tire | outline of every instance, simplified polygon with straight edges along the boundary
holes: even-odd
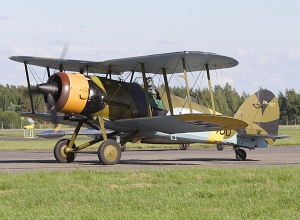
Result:
[[[224,147],[223,145],[219,144],[217,146],[217,150],[219,151],[223,151]]]
[[[187,150],[190,146],[190,144],[180,144],[179,147],[181,150]]]
[[[119,161],[121,157],[121,148],[119,144],[115,141],[109,139],[101,143],[98,149],[98,157],[101,162],[105,165],[114,165],[119,162]]]
[[[54,156],[57,161],[61,163],[70,163],[74,161],[77,155],[77,153],[68,153],[66,154],[64,150],[68,145],[68,143],[71,141],[68,139],[62,139],[57,142],[54,148]],[[72,147],[74,149],[76,146],[74,143]]]
[[[246,150],[241,149],[237,149],[236,152],[236,159],[239,161],[245,161],[247,156],[246,152],[244,151]]]

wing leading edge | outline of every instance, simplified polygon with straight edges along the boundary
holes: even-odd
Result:
[[[247,127],[247,123],[241,120],[221,115],[190,114],[185,115],[165,116],[128,119],[109,121],[105,120],[105,126],[106,128],[122,132],[131,132],[135,130],[144,131],[156,131],[171,134],[177,133],[196,132],[210,131],[227,130],[232,130],[241,129]],[[38,120],[51,121],[51,114],[31,113],[20,113],[21,116],[26,117],[32,118]],[[64,124],[69,125],[76,126],[76,122],[68,120],[64,120],[63,117],[59,117],[58,122],[60,124]]]
[[[79,72],[84,70],[88,67],[95,73],[106,73],[109,67],[112,74],[122,74],[122,72],[131,71],[142,72],[140,63],[144,63],[146,68],[146,73],[160,73],[161,68],[165,68],[168,74],[183,72],[181,60],[183,57],[188,65],[188,70],[192,72],[195,71],[200,71],[204,69],[204,65],[208,65],[209,69],[216,69],[229,68],[238,65],[238,61],[230,57],[220,55],[216,54],[197,51],[183,51],[181,52],[168,53],[133,57],[110,60],[99,62],[80,60],[63,59],[38,57],[24,56],[10,56],[9,59],[20,62],[42,67],[46,67],[54,69],[58,69],[58,64],[62,64],[65,71],[72,71]]]

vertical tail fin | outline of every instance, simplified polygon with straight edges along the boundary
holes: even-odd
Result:
[[[236,132],[242,134],[267,135],[274,136],[278,135],[279,121],[279,106],[278,101],[274,94],[268,90],[260,90],[252,95],[241,105],[239,109],[236,113],[234,117],[235,118],[245,121],[249,125],[244,129],[242,129]],[[265,139],[270,146],[274,143],[274,139]]]

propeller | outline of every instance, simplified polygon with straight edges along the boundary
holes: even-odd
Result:
[[[48,109],[50,112],[51,116],[51,120],[52,122],[55,126],[56,128],[58,123],[57,110],[55,106],[55,100],[52,94],[48,93],[47,97],[47,101]]]
[[[57,130],[59,129],[57,112],[56,103],[55,97],[57,96],[59,90],[57,84],[49,82],[48,82],[46,83],[45,83],[37,85],[38,91],[44,95],[47,105],[49,111],[51,115],[51,121],[54,125],[55,126],[55,130]],[[62,70],[62,61],[64,58],[69,48],[69,46],[66,42],[61,53],[60,58],[58,61],[58,65],[57,65],[59,68],[61,72]]]

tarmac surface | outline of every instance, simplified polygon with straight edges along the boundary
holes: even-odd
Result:
[[[16,173],[42,171],[65,171],[90,169],[102,171],[135,171],[149,169],[162,169],[198,167],[236,168],[247,167],[263,167],[282,166],[286,165],[293,166],[300,166],[300,146],[291,146],[287,147],[273,147],[261,149],[257,149],[252,151],[246,150],[248,158],[244,161],[237,161],[235,158],[235,152],[230,148],[226,148],[222,151],[217,151],[216,148],[191,148],[187,150],[171,149],[129,150],[122,152],[122,156],[119,164],[109,166],[100,164],[98,157],[97,152],[93,151],[85,151],[85,153],[78,153],[74,162],[70,163],[57,163],[53,155],[53,151],[4,151],[0,152],[0,172]]]

